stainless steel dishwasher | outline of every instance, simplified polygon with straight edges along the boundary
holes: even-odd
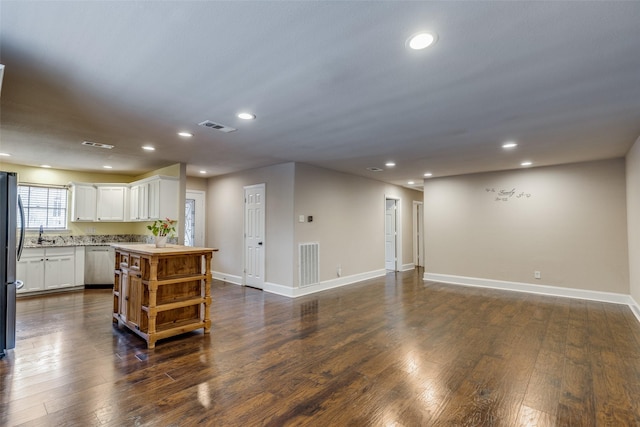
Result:
[[[85,249],[85,287],[112,287],[114,283],[114,274],[115,252],[114,248],[107,246],[87,246]]]

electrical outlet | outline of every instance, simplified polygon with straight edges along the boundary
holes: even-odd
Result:
[[[537,279],[541,279],[541,272],[539,271],[534,271],[534,278]]]

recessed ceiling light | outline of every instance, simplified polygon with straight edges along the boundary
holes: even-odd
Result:
[[[507,142],[502,145],[502,148],[507,149],[509,149],[517,147],[518,144],[514,142]]]
[[[532,162],[530,161],[525,161],[521,163],[521,166],[527,167],[525,166],[531,166],[532,164]]]
[[[145,145],[147,146],[142,146],[142,149],[148,151],[155,151],[155,148],[153,146]]]
[[[240,119],[247,120],[252,120],[256,118],[257,117],[253,114],[245,112],[242,112],[237,115]]]
[[[200,170],[199,173],[201,174],[205,174],[208,172],[205,170]]]
[[[430,46],[434,44],[437,38],[435,34],[430,33],[426,32],[422,32],[414,35],[409,38],[406,43],[408,47],[414,50],[420,50]]]
[[[193,134],[189,132],[183,131],[177,133],[179,136],[188,138],[193,136]]]
[[[0,156],[6,157],[10,157],[11,155],[7,153],[0,153]]]
[[[386,163],[385,162],[385,166],[389,167],[393,167],[396,166],[395,162],[390,161]]]
[[[434,174],[430,173],[426,173],[422,176],[426,177],[430,177]]]
[[[103,168],[106,169],[112,169],[113,167],[109,165],[104,165]]]
[[[413,185],[416,183],[413,181],[408,181],[407,185],[408,184],[409,185]]]
[[[40,165],[40,167],[45,168],[51,168],[51,167],[50,165],[42,164],[44,165]]]

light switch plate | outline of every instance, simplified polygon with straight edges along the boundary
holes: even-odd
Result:
[[[304,223],[305,221],[305,215],[299,215],[299,222]]]

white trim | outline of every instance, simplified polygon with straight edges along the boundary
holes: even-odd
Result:
[[[243,280],[241,276],[234,275],[228,274],[222,272],[212,271],[212,278],[216,280],[220,280],[221,281],[238,285],[243,285]]]
[[[401,271],[409,271],[415,269],[415,264],[413,263],[409,263],[407,264],[403,264],[401,267]]]
[[[616,293],[569,288],[544,285],[539,285],[517,282],[512,282],[496,280],[443,274],[429,273],[425,272],[423,278],[426,281],[433,281],[450,284],[468,286],[489,288],[545,295],[580,299],[612,303],[628,305],[637,305],[630,295]],[[640,314],[640,309],[639,313],[635,313],[637,318]]]
[[[629,297],[631,300],[631,304],[630,302],[629,306],[632,312],[635,316],[638,321],[640,322],[640,306],[630,294]]]
[[[318,283],[320,284],[307,286],[303,288],[292,288],[288,286],[267,282],[265,282],[264,291],[275,294],[292,298],[294,298],[319,292],[349,285],[355,283],[374,278],[381,277],[387,274],[387,269],[382,269],[329,280]]]

